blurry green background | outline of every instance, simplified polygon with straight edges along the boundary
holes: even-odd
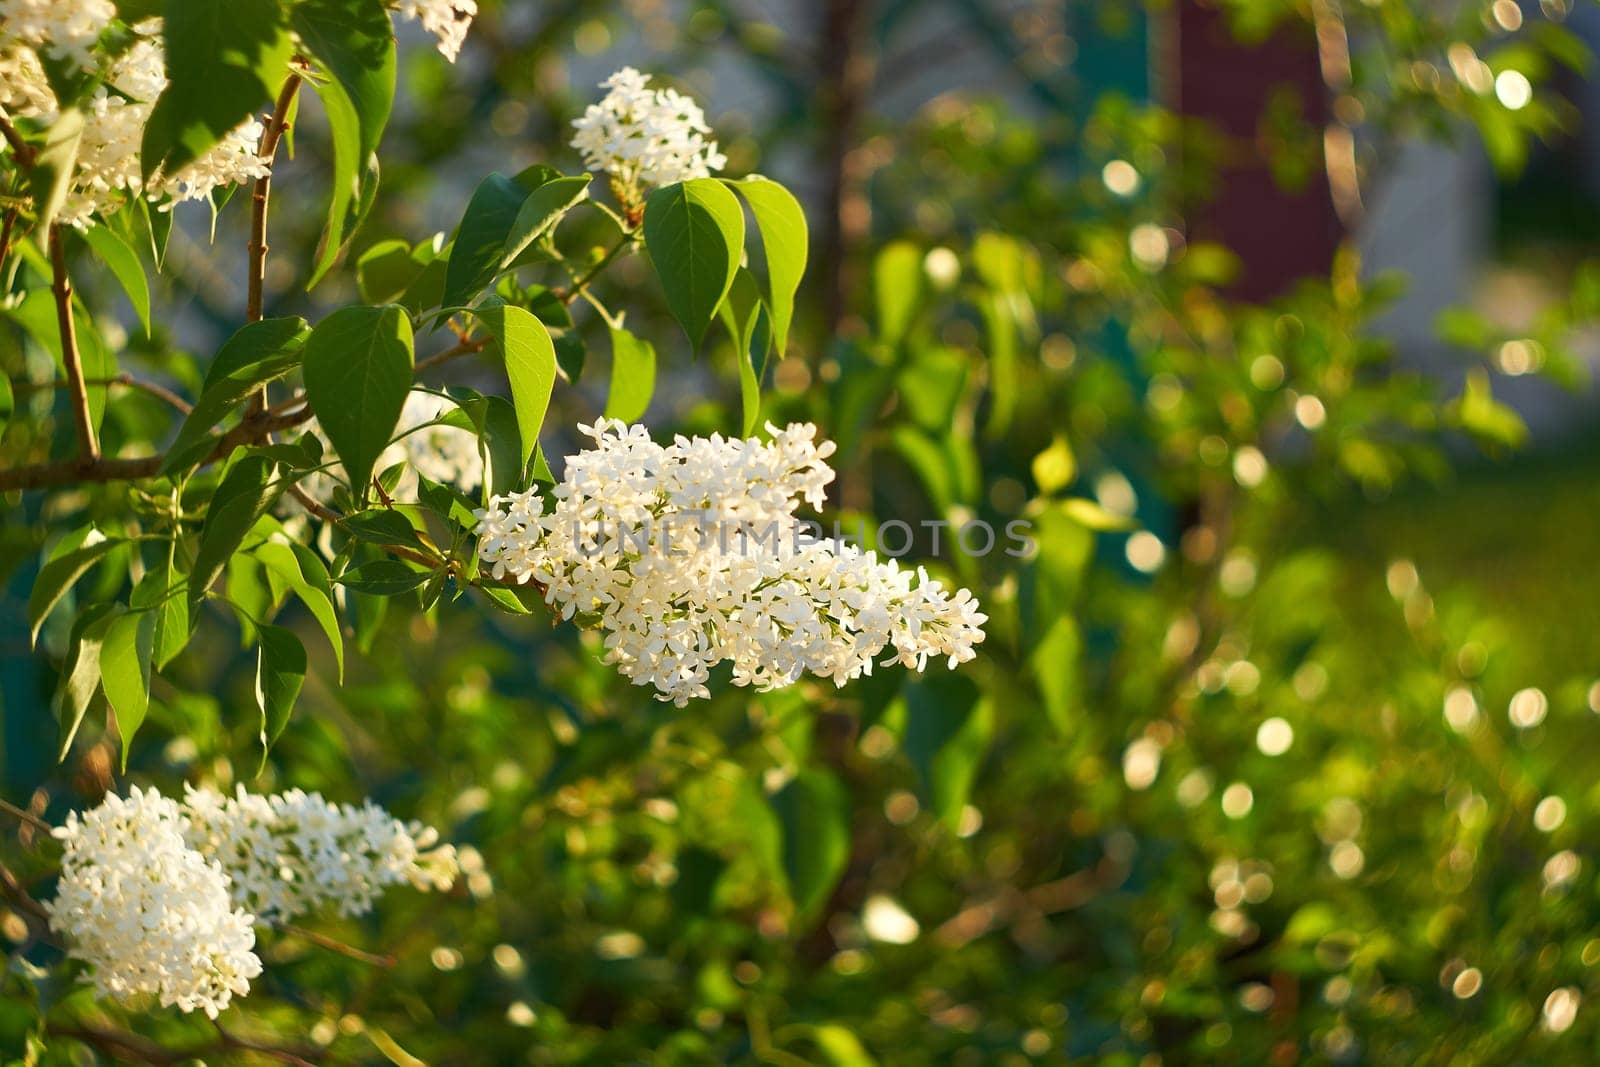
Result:
[[[978,662],[913,681],[896,667],[840,690],[808,681],[766,697],[731,688],[679,712],[599,664],[596,641],[538,615],[510,619],[471,596],[424,614],[394,605],[339,688],[321,663],[262,783],[375,798],[461,845],[468,874],[451,896],[391,895],[373,918],[318,927],[400,961],[387,972],[286,939],[266,942],[267,971],[234,1029],[315,1039],[339,1062],[446,1063],[1592,1062],[1600,1053],[1600,898],[1597,893],[1600,731],[1600,438],[1594,426],[1600,275],[1584,265],[1600,241],[1600,104],[1584,58],[1600,9],[1563,3],[1349,3],[1257,1],[1202,5],[968,0],[489,1],[457,66],[408,39],[378,207],[359,242],[447,231],[481,175],[543,161],[574,172],[567,125],[615,67],[634,64],[700,98],[736,173],[770,173],[803,195],[814,237],[797,343],[768,380],[771,418],[812,420],[841,444],[833,506],[855,517],[1033,522],[1037,557],[940,555],[928,566],[977,593],[993,620]],[[181,779],[246,780],[255,762],[251,658],[228,627],[211,626],[161,683],[127,776],[175,791]],[[0,665],[5,796],[64,812],[114,783],[108,746],[54,767],[53,659],[29,653],[21,609],[49,518],[6,524]],[[237,324],[243,277],[243,204],[186,214],[164,277],[165,329],[203,357]],[[739,393],[727,347],[694,361],[637,260],[603,282],[661,354],[652,431],[736,429]],[[309,107],[274,196],[269,315],[356,300],[350,276],[303,292],[318,229],[326,144]],[[608,361],[603,324],[578,316],[588,355],[577,385],[558,388],[543,447],[559,457],[603,405]],[[154,1014],[126,1024],[161,1040],[195,1024]],[[110,416],[131,428],[158,415],[134,394]],[[181,388],[196,374],[180,360],[148,368]],[[493,368],[462,365],[456,381],[494,385]]]

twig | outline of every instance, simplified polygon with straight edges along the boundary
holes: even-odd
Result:
[[[3,220],[0,224],[0,267],[2,267],[9,256],[12,243],[13,229],[19,214],[17,208],[10,208],[5,212]]]
[[[185,1048],[170,1048],[131,1032],[111,1027],[88,1023],[51,1023],[46,1024],[47,1035],[78,1041],[98,1048],[120,1061],[156,1065],[173,1065],[213,1057],[219,1052],[233,1050],[253,1053],[300,1067],[314,1067],[313,1061],[305,1057],[315,1054],[306,1049],[306,1056],[292,1050],[258,1043],[235,1035],[215,1023],[219,1040],[202,1045]]]
[[[288,124],[288,114],[302,80],[297,72],[291,71],[282,87],[261,137],[257,153],[266,163],[269,171],[255,181],[252,196],[251,228],[248,248],[249,264],[247,280],[247,323],[262,320],[264,312],[264,292],[266,259],[269,248],[266,241],[268,203],[270,195],[271,171],[278,144]],[[251,411],[258,414],[266,408],[266,389],[265,385],[252,401]]]
[[[36,920],[48,926],[49,914],[41,904],[30,895],[15,874],[5,864],[0,864],[0,885],[16,906]]]
[[[398,960],[392,955],[370,953],[338,940],[299,926],[285,923],[281,927],[283,932],[303,939],[317,946],[361,962],[387,969],[396,966]]]
[[[632,234],[625,234],[622,239],[588,270],[576,278],[571,288],[560,296],[561,304],[569,306],[583,294],[587,286],[625,250],[632,245],[634,239]]]
[[[6,115],[0,111],[0,133],[11,147],[21,165],[25,168],[31,166],[34,158],[34,149],[28,145]]]
[[[72,289],[67,271],[64,247],[59,224],[51,226],[48,240],[52,265],[53,281],[52,289],[55,298],[63,361],[75,414],[81,465],[91,465],[99,459],[99,447],[93,423],[77,344],[72,307]]]
[[[463,340],[451,348],[416,362],[413,369],[414,376],[419,375],[425,371],[462,357],[482,351],[487,345],[487,339]]]
[[[165,454],[127,459],[102,459],[87,465],[73,459],[0,470],[0,491],[37,489],[65,485],[140,480],[158,475],[165,461]],[[213,449],[197,466],[204,466],[216,462],[238,447],[256,441],[264,434],[302,424],[313,416],[308,406],[290,412],[247,418],[232,430],[222,435]]]
[[[12,804],[0,798],[0,812],[6,813],[46,835],[50,835],[54,829],[51,825],[31,812]]]
[[[187,414],[192,411],[192,406],[178,395],[158,384],[134,378],[131,374],[122,373],[111,377],[89,377],[84,379],[85,386],[120,386],[142,391],[167,403],[182,413]],[[68,388],[70,383],[64,381],[38,382],[13,382],[14,392],[19,395],[45,390]]]

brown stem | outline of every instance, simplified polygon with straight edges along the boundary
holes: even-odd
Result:
[[[248,247],[249,263],[247,281],[247,323],[262,320],[264,312],[264,292],[266,259],[269,248],[266,242],[268,204],[270,195],[271,169],[278,144],[288,124],[288,114],[302,80],[298,73],[291,71],[280,92],[262,134],[257,153],[267,163],[268,173],[257,179],[253,187],[250,237]],[[251,413],[259,413],[266,408],[266,389],[264,385],[252,402]]]
[[[397,962],[395,956],[370,953],[338,940],[305,928],[292,924],[283,924],[282,929],[285,933],[298,937],[317,946],[361,962],[385,969],[394,967]]]
[[[31,166],[34,158],[34,149],[28,145],[6,115],[0,112],[0,134],[11,147],[21,165],[25,168]]]
[[[53,826],[33,813],[0,798],[0,812],[3,812],[41,832],[47,836],[53,832]]]
[[[17,208],[11,208],[5,212],[3,220],[0,224],[0,267],[2,267],[9,256],[12,243],[14,226],[19,214]]]
[[[99,447],[93,422],[77,344],[72,306],[72,289],[66,266],[64,244],[59,224],[51,226],[48,240],[52,265],[53,283],[63,361],[76,420],[81,465],[91,465],[99,459]]]
[[[822,163],[825,179],[823,214],[818,260],[829,267],[824,300],[825,337],[834,335],[844,317],[851,287],[851,252],[865,222],[855,209],[856,187],[852,155],[859,119],[873,80],[873,59],[865,47],[864,22],[872,4],[863,0],[827,0],[822,6],[818,53],[823,59],[818,92],[823,134]]]
[[[43,906],[28,893],[22,883],[10,869],[0,863],[0,887],[18,908],[34,919],[48,926],[49,914]]]
[[[126,459],[100,459],[87,465],[75,459],[0,470],[0,491],[38,489],[71,484],[133,481],[157,476],[166,460],[164,455]],[[247,418],[232,430],[222,435],[213,449],[198,465],[205,466],[218,461],[239,446],[249,444],[272,432],[302,424],[312,417],[311,408],[303,406],[294,411]]]
[[[419,375],[425,371],[467,355],[482,351],[487,345],[487,338],[478,340],[463,340],[453,347],[416,362],[413,369],[414,376]]]
[[[184,414],[192,412],[192,405],[160,384],[137,379],[127,372],[112,377],[89,377],[84,379],[85,386],[119,386],[142,391],[163,401]],[[16,395],[25,395],[37,391],[66,388],[71,384],[64,381],[42,382],[13,382]]]

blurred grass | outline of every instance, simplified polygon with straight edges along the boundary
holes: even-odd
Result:
[[[1358,505],[1323,518],[1321,542],[1348,561],[1352,578],[1367,588],[1381,588],[1389,563],[1409,558],[1435,597],[1471,602],[1525,639],[1538,645],[1540,666],[1552,679],[1600,670],[1600,495],[1600,436],[1553,451],[1525,454],[1512,462],[1463,468],[1454,483],[1436,488],[1412,488],[1383,503]],[[1387,631],[1385,626],[1373,626],[1374,636]]]

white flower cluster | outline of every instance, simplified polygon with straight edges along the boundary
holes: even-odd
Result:
[[[82,228],[93,214],[115,209],[127,195],[140,192],[166,209],[176,202],[206,198],[218,188],[252,181],[269,173],[269,164],[256,153],[263,127],[253,116],[232,130],[207,153],[172,174],[156,174],[146,186],[142,179],[139,153],[145,127],[156,100],[167,84],[160,19],[147,19],[133,27],[134,41],[104,69],[104,80],[84,106],[86,120],[72,185],[60,216],[63,221]],[[69,58],[92,70],[99,61],[91,49],[115,10],[102,0],[0,0],[0,104],[11,116],[53,123],[59,115],[59,105],[46,79],[38,51]]]
[[[187,841],[201,854],[222,864],[231,881],[233,900],[264,922],[281,922],[327,907],[346,917],[370,912],[378,894],[388,886],[406,884],[422,890],[443,890],[452,884],[456,868],[454,848],[439,844],[437,831],[419,824],[408,826],[371,801],[359,806],[330,803],[318,794],[294,790],[270,796],[249,793],[241,785],[232,797],[208,789],[186,790]]]
[[[378,893],[390,885],[408,884],[420,889],[448,889],[457,870],[454,848],[437,845],[437,832],[419,825],[406,826],[372,803],[345,807],[297,790],[270,796],[188,789],[183,804],[135,786],[126,799],[113,794],[81,817],[75,812],[54,833],[66,849],[56,898],[46,905],[52,928],[66,939],[70,954],[91,965],[90,980],[102,996],[121,1001],[154,994],[162,1005],[216,1016],[235,995],[244,996],[263,967],[254,949],[256,922],[282,922],[317,908],[330,907],[346,916],[370,911]]]
[[[671,89],[648,89],[649,77],[628,66],[614,74],[600,85],[609,92],[573,123],[577,133],[571,144],[583,154],[588,169],[609,174],[623,199],[637,202],[644,187],[657,187],[708,176],[726,166],[726,157],[719,152],[701,108],[691,99]]]
[[[4,32],[9,40],[32,49],[43,50],[53,57],[71,61],[86,70],[95,67],[93,49],[102,33],[117,13],[112,0],[0,0],[0,22],[4,22]]]
[[[65,848],[57,895],[47,906],[51,928],[67,939],[71,954],[91,965],[90,979],[101,996],[121,1001],[155,995],[162,1006],[176,1006],[187,1013],[199,1009],[214,1018],[235,996],[247,994],[250,980],[261,973],[251,914],[234,906],[223,867],[186,845],[186,822],[176,802],[136,787],[126,799],[113,795],[80,818],[76,812],[55,833]]]
[[[450,485],[469,494],[481,487],[485,466],[477,435],[469,430],[440,421],[456,410],[456,405],[446,397],[421,389],[413,389],[407,396],[392,442],[379,457],[375,469],[379,474],[397,464],[406,464],[392,495],[406,503],[416,499],[420,475],[438,483]],[[301,486],[313,499],[326,500],[343,474],[342,465],[335,464],[301,480]],[[314,418],[306,424],[306,431],[317,436],[331,457],[331,446]]]
[[[478,9],[475,0],[399,0],[397,9],[403,17],[421,22],[423,29],[437,37],[437,50],[453,64],[456,60]]]
[[[919,567],[915,574],[854,545],[812,537],[795,513],[802,501],[819,510],[834,473],[825,462],[835,446],[817,442],[810,423],[768,428],[773,440],[678,437],[669,447],[652,442],[645,427],[604,420],[584,430],[597,445],[568,459],[550,511],[535,490],[495,498],[479,515],[480,558],[496,577],[539,583],[565,618],[594,619],[605,632],[606,659],[637,685],[649,685],[679,706],[708,695],[708,672],[721,661],[731,662],[733,683],[767,690],[792,684],[805,671],[843,683],[872,671],[875,656],[888,649],[888,659],[921,671],[931,657],[945,657],[951,667],[974,657],[987,618],[965,588],[951,595]]]

